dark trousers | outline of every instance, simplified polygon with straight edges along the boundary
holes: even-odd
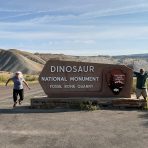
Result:
[[[16,102],[19,94],[20,100],[22,100],[24,99],[24,90],[22,89],[19,90],[13,89],[13,98],[14,102]]]

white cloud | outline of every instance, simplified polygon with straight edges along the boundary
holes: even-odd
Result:
[[[93,44],[97,42],[93,39],[74,39],[68,40],[68,39],[62,42],[65,42],[63,43],[70,44]]]
[[[53,14],[47,13],[50,12],[51,11],[45,11],[31,12],[21,14],[13,16],[9,16],[11,17],[9,18],[17,17],[28,15],[37,14],[44,13],[46,12],[46,14],[45,14],[41,16],[32,17],[32,18],[25,21],[25,22],[36,23],[38,24],[39,23],[45,24],[50,23],[63,23],[65,21],[74,22],[72,23],[80,22],[78,23],[83,23],[85,19],[85,23],[87,23],[88,18],[89,19],[93,20],[94,18],[94,22],[95,24],[95,19],[101,17],[113,16],[118,15],[131,14],[143,12],[148,12],[148,4],[137,4],[139,5],[123,6],[115,8],[109,8],[102,10],[102,9],[95,11],[97,10],[93,10],[88,12],[87,11],[81,12],[78,14],[74,14],[69,11],[67,14],[60,14],[60,13],[52,15]],[[7,19],[8,17],[4,18],[0,18],[3,19]],[[61,11],[62,13],[62,10]]]
[[[30,12],[27,12],[25,13],[20,13],[16,15],[12,15],[4,17],[2,17],[1,16],[0,21],[3,20],[4,21],[11,18],[15,18],[24,16],[28,16],[34,13]]]
[[[93,19],[101,17],[110,16],[127,14],[131,14],[139,12],[147,12],[148,10],[148,2],[146,1],[139,2],[137,1],[125,1],[123,4],[122,0],[116,1],[104,1],[97,0],[99,1],[89,1],[88,0],[89,4],[85,3],[82,2],[84,1],[80,1],[79,3],[83,3],[83,5],[78,5],[78,2],[73,5],[71,5],[69,1],[65,2],[64,1],[65,7],[61,7],[64,4],[60,3],[60,4],[52,2],[53,3],[49,4],[54,6],[53,8],[55,9],[45,9],[46,5],[38,2],[38,3],[34,5],[34,8],[37,4],[39,7],[39,4],[45,6],[41,9],[34,10],[32,9],[26,9],[26,11],[22,9],[23,10],[15,9],[17,10],[9,9],[0,9],[0,11],[13,12],[18,12],[18,14],[5,16],[6,17],[1,17],[0,20],[4,20],[2,21],[8,20],[11,18],[16,18],[17,23],[21,17],[22,16],[28,16],[30,17],[26,20],[35,23],[53,23],[67,20],[72,21],[70,20],[77,21],[75,20],[82,22],[85,20],[89,19]],[[47,0],[46,3],[49,3]],[[30,4],[32,5],[34,2]],[[79,9],[79,11],[76,10]],[[51,13],[55,12],[54,13],[54,14]],[[58,6],[60,7],[56,7],[57,6]],[[32,16],[35,15],[37,16]]]
[[[32,48],[47,49],[49,46],[59,52],[61,48],[67,53],[82,53],[85,51],[73,50],[76,49],[90,49],[84,52],[90,53],[91,49],[95,49],[92,53],[96,53],[97,49],[101,48],[108,52],[116,52],[112,49],[116,48],[117,49],[123,46],[129,49],[133,47],[141,48],[140,43],[147,39],[148,39],[148,23],[146,15],[148,11],[148,1],[146,0],[103,0],[53,0],[37,0],[39,1],[31,0],[27,0],[20,3],[20,0],[9,1],[7,0],[5,4],[0,0],[0,41],[0,45],[3,46],[7,44],[11,48],[15,47],[28,48]],[[147,45],[146,42],[143,47]],[[107,50],[109,46],[110,50]],[[138,18],[136,15],[137,12]]]
[[[115,8],[111,8],[103,10],[94,11],[82,14],[81,17],[92,18],[98,17],[111,16],[117,15],[130,14],[140,12],[148,12],[148,4],[137,4],[139,5],[124,6],[119,7]]]
[[[67,30],[62,30],[62,29],[58,31],[54,30],[44,31],[18,31],[0,31],[1,36],[0,37],[2,39],[6,38],[5,39],[32,40],[46,40],[50,39],[57,40],[68,40],[69,44],[70,42],[81,43],[79,42],[88,43],[94,43],[96,39],[97,40],[117,39],[140,39],[148,39],[148,26],[139,26],[141,27],[133,26],[129,27],[125,26],[120,27],[118,25],[117,27],[107,28],[104,30],[97,30],[99,31],[94,30],[90,30],[88,26],[88,30],[86,30],[87,28],[84,30],[76,32],[71,31],[71,27],[67,28]]]

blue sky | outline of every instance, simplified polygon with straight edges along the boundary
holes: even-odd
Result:
[[[8,49],[15,48],[33,52],[56,53],[60,53],[76,55],[101,55],[99,54],[112,55],[132,54],[141,53],[148,53],[148,0],[0,0],[0,48]]]

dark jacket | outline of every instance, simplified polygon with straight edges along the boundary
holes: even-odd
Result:
[[[143,76],[141,73],[135,72],[134,73],[134,74],[137,78],[136,88],[141,89],[146,89],[147,88],[146,83],[148,77],[148,73],[144,73]]]

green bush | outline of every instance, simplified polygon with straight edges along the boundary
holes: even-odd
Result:
[[[80,109],[82,110],[93,111],[98,109],[98,105],[96,101],[88,101],[80,103]]]

